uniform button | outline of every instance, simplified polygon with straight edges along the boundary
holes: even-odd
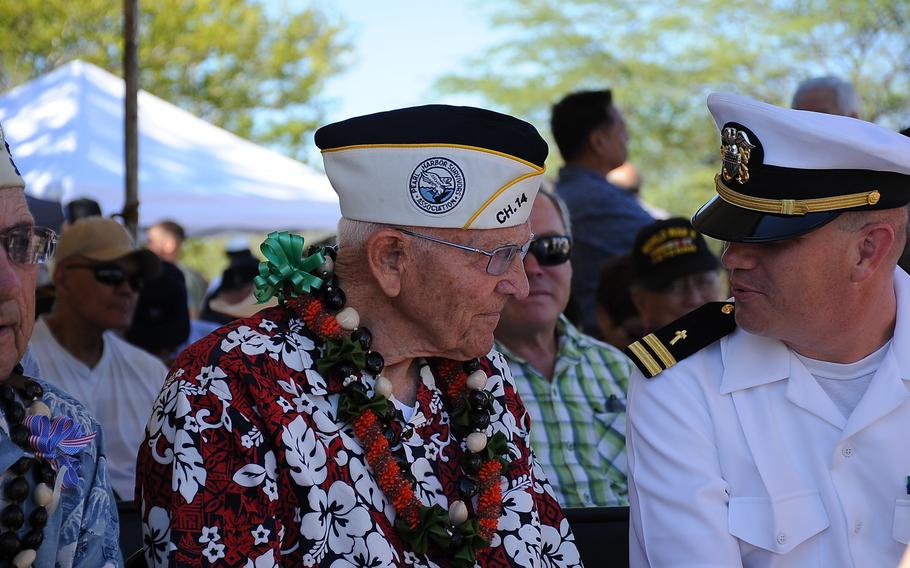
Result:
[[[842,449],[842,454],[845,458],[849,458],[853,456],[854,454],[854,449],[851,447],[846,447]]]
[[[861,531],[863,527],[863,522],[861,521],[857,521],[854,526],[854,533],[858,535]]]
[[[778,544],[782,545],[786,543],[787,538],[785,534],[786,533],[782,533],[778,534],[776,539],[778,543]]]

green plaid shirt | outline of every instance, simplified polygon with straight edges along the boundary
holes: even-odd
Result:
[[[560,504],[565,507],[628,506],[627,474],[625,444],[626,395],[632,364],[619,350],[583,334],[562,316],[557,324],[558,350],[553,380],[549,381],[536,369],[498,342],[496,347],[507,359],[519,393],[532,421],[530,435],[531,447],[545,471]]]

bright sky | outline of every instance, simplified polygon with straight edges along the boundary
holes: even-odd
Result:
[[[502,32],[494,33],[488,25],[489,18],[478,0],[425,0],[417,1],[395,0],[317,0],[316,5],[327,13],[340,15],[347,23],[348,35],[353,47],[348,70],[329,82],[326,97],[335,101],[327,108],[329,122],[363,114],[400,107],[439,102],[451,104],[477,104],[478,100],[467,95],[441,97],[433,93],[432,84],[441,76],[458,70],[470,55],[480,51],[502,37]]]

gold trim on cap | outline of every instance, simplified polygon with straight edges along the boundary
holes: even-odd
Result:
[[[754,197],[737,192],[726,185],[721,178],[719,173],[715,177],[716,189],[719,196],[725,201],[731,204],[746,209],[766,213],[783,215],[800,216],[810,213],[840,210],[877,204],[881,197],[878,190],[831,197],[807,199],[773,199]]]
[[[652,378],[658,374],[663,370],[654,359],[640,343],[637,341],[629,345],[628,349],[645,365]]]
[[[659,357],[665,368],[669,368],[677,363],[676,359],[673,356],[660,340],[652,333],[644,337],[643,341],[648,344],[657,355]]]

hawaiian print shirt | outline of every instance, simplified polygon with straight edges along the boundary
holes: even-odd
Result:
[[[341,381],[325,378],[314,369],[324,344],[290,309],[278,307],[222,327],[189,348],[176,361],[154,407],[138,460],[137,495],[143,520],[147,559],[150,566],[230,566],[253,568],[318,565],[327,567],[448,566],[448,553],[431,549],[427,556],[406,549],[392,527],[396,513],[378,485],[361,444],[349,426],[336,419]],[[491,547],[478,552],[477,564],[486,567],[581,566],[572,533],[528,444],[528,418],[512,382],[507,364],[497,352],[481,360],[495,404],[489,433],[503,432],[508,442],[510,464],[502,478],[503,510]],[[394,450],[402,451],[416,481],[415,492],[422,504],[447,506],[457,499],[459,441],[450,434],[449,419],[429,366],[424,366],[414,414],[406,423],[400,415],[401,433]]]

